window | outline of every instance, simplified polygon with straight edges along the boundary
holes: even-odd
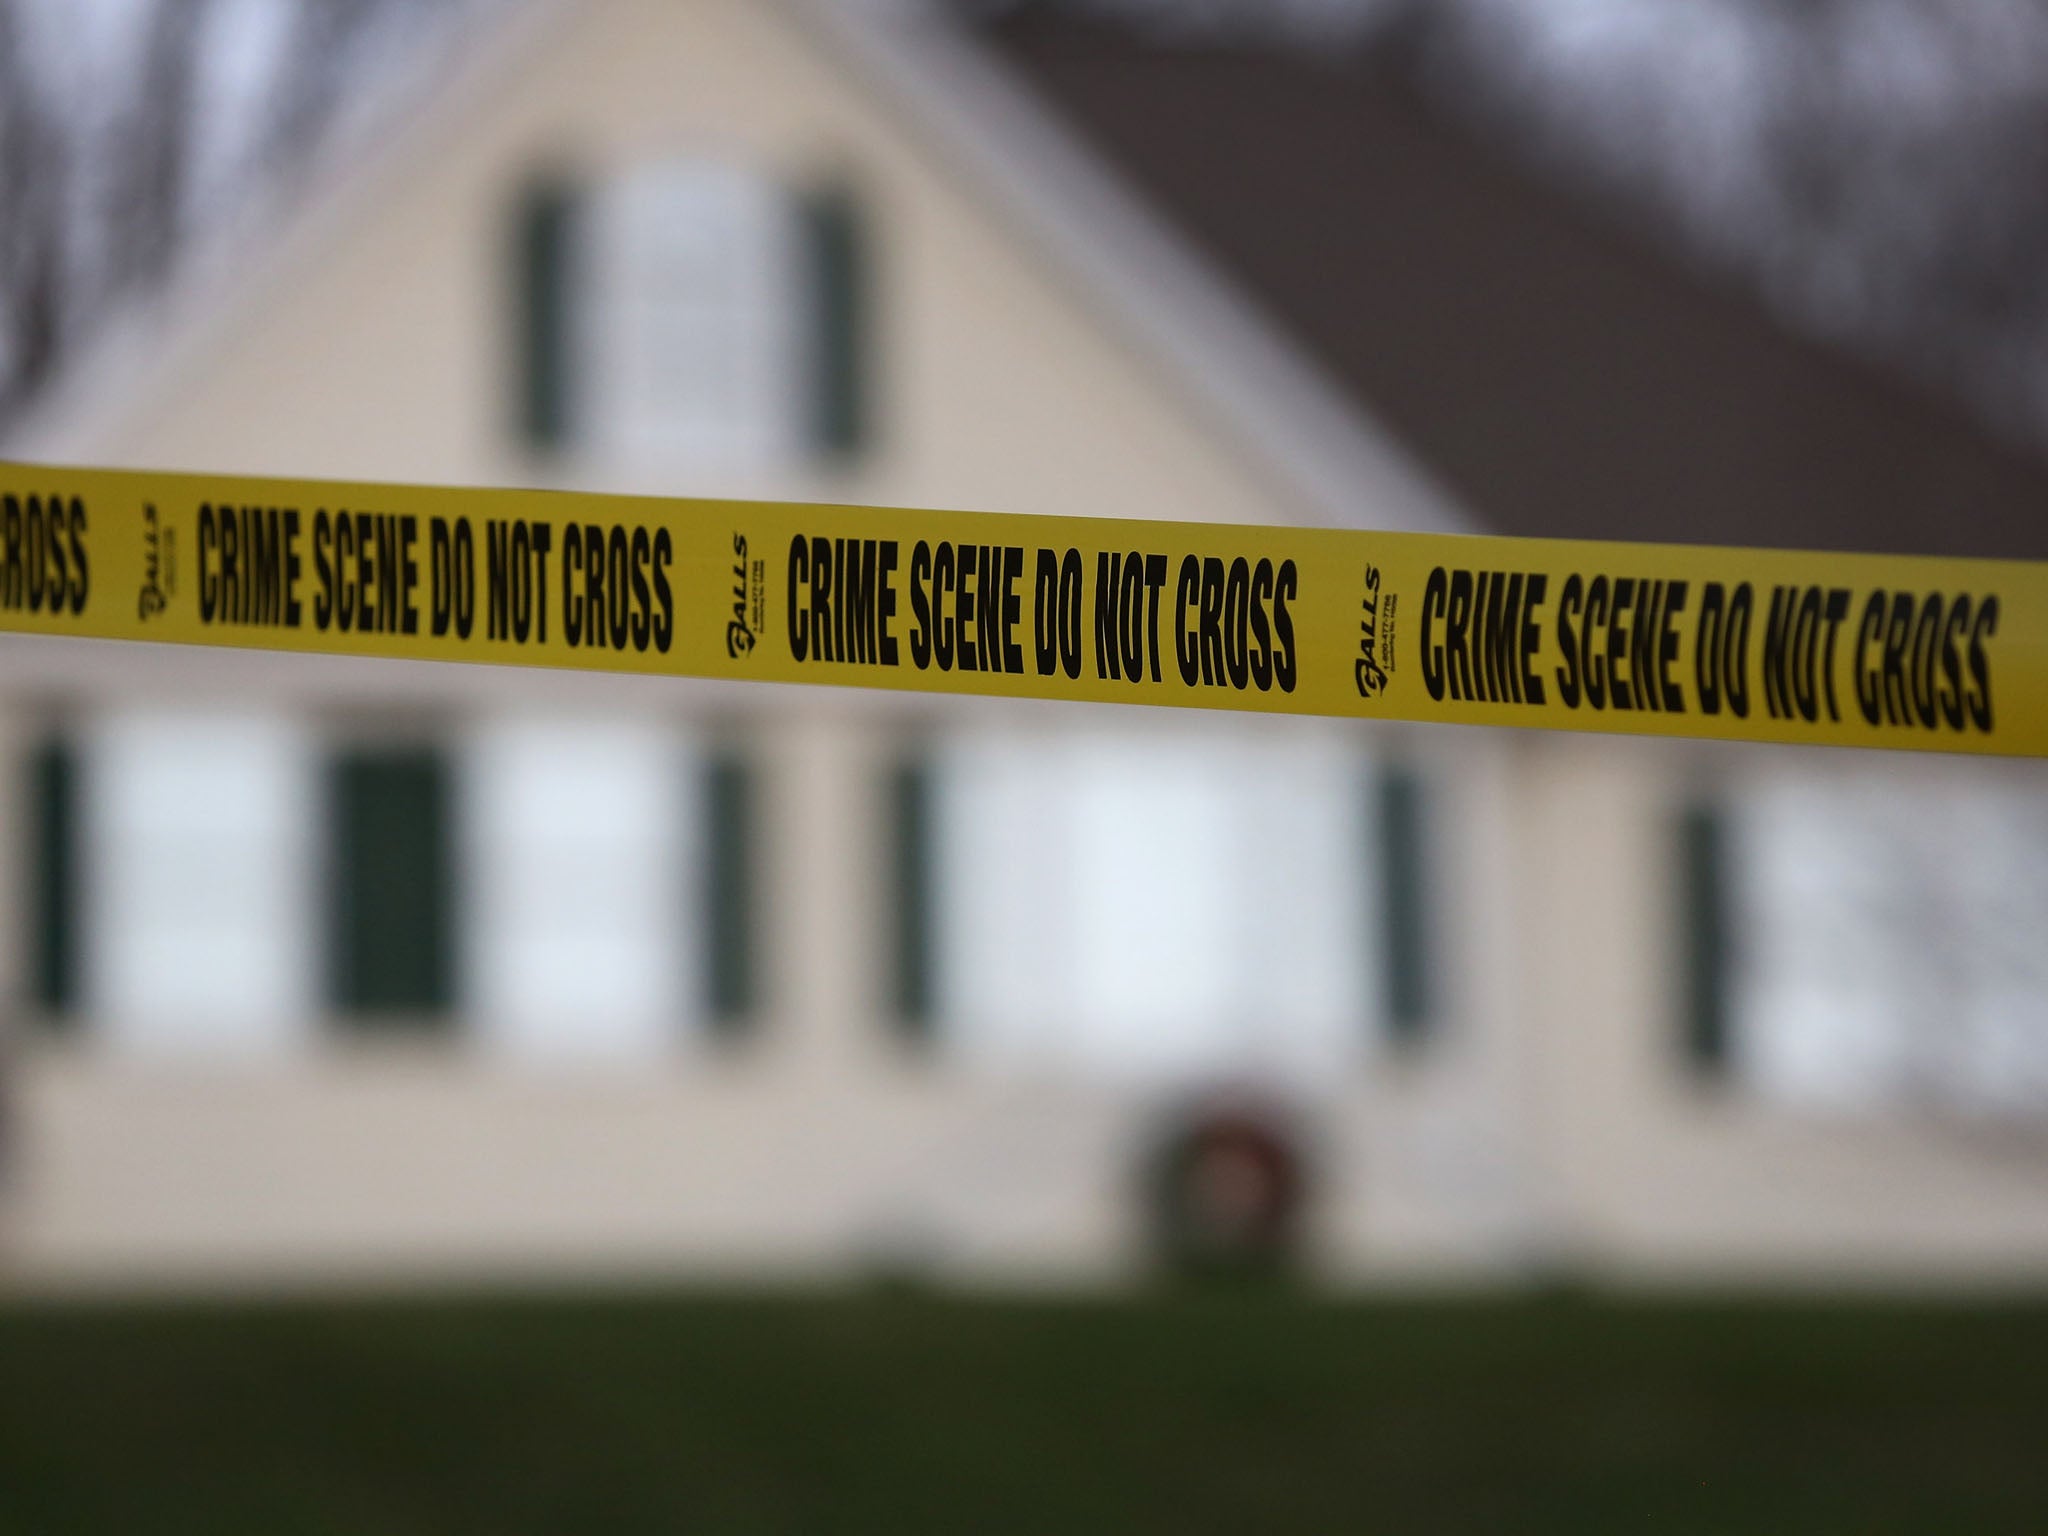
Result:
[[[986,738],[954,742],[935,758],[930,792],[932,999],[947,1045],[973,1058],[1008,1063],[1057,1063],[1125,1077],[1174,1077],[1243,1071],[1313,1074],[1355,1061],[1370,1043],[1376,1013],[1374,837],[1356,759],[1328,736],[1102,735]]]
[[[749,865],[750,782],[738,757],[703,758],[659,726],[628,720],[580,717],[503,720],[475,734],[465,751],[466,989],[485,1045],[513,1059],[648,1062],[670,1058],[700,1021],[736,1031],[752,1008],[750,893],[742,888]]]
[[[802,277],[798,210],[772,183],[727,164],[704,162],[647,167],[620,178],[597,193],[590,208],[590,356],[584,359],[590,440],[598,450],[633,462],[674,462],[719,469],[777,464],[795,459],[803,446],[802,336],[798,311]]]
[[[84,949],[86,998],[111,1045],[140,1054],[267,1054],[290,1048],[304,1037],[314,1010],[313,808],[316,779],[311,743],[287,721],[225,714],[162,714],[150,712],[109,717],[89,734],[79,782],[85,882],[93,924]]]
[[[428,747],[366,746],[343,753],[332,763],[329,781],[330,1001],[340,1011],[371,1025],[418,1027],[439,1023],[453,1003],[451,932],[453,896],[448,774],[442,758]]]
[[[2048,798],[2026,773],[1931,765],[1908,774],[1883,768],[1774,774],[1753,780],[1730,804],[1722,877],[1731,901],[1730,949],[1725,964],[1731,1067],[1758,1091],[1784,1101],[1816,1106],[1939,1105],[1971,1111],[2037,1109],[2048,1104],[2048,952]]]
[[[870,407],[865,356],[870,342],[867,237],[856,199],[838,186],[802,198],[738,164],[713,159],[650,163],[579,188],[555,178],[529,187],[517,211],[515,263],[521,307],[520,422],[526,440],[544,450],[574,445],[621,463],[721,472],[775,470],[811,456],[842,457],[858,452],[868,436]]]

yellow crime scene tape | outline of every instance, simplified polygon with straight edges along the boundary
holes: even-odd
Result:
[[[125,472],[0,464],[0,629],[45,635],[975,694],[1655,735],[2048,756],[2048,564],[726,501]]]

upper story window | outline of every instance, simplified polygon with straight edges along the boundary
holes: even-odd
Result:
[[[530,188],[520,210],[517,249],[521,305],[521,425],[530,444],[543,450],[572,449],[607,462],[719,473],[774,470],[858,452],[868,434],[869,313],[866,241],[857,203],[843,187],[803,194],[733,162],[685,159],[644,165],[583,185],[556,179]]]
[[[467,995],[489,1045],[515,1057],[656,1058],[676,1040],[687,1012],[688,889],[679,875],[688,853],[684,774],[679,756],[663,731],[618,721],[541,719],[500,721],[476,733],[467,745],[465,827],[469,896],[465,911]]]
[[[590,271],[588,356],[581,365],[587,384],[589,441],[594,450],[635,462],[678,462],[711,467],[772,465],[795,458],[803,446],[800,226],[796,207],[772,183],[727,164],[701,162],[649,167],[619,178],[591,198],[587,231]]]

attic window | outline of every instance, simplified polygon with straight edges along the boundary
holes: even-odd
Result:
[[[580,189],[555,181],[532,190],[522,206],[518,251],[523,304],[522,423],[527,440],[541,449],[573,448],[608,463],[714,472],[772,471],[812,457],[843,457],[861,448],[866,427],[864,229],[856,201],[842,188],[800,198],[778,183],[728,161],[690,160],[645,165]]]

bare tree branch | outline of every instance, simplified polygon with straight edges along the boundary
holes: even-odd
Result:
[[[279,171],[287,173],[303,164],[313,152],[335,113],[350,75],[349,58],[351,46],[377,5],[377,0],[301,0],[272,96],[273,104],[264,147],[264,159]]]
[[[132,110],[125,115],[117,135],[114,205],[110,211],[113,234],[110,268],[116,292],[150,287],[168,273],[183,229],[189,180],[200,31],[207,0],[158,0],[149,21],[139,84]]]

